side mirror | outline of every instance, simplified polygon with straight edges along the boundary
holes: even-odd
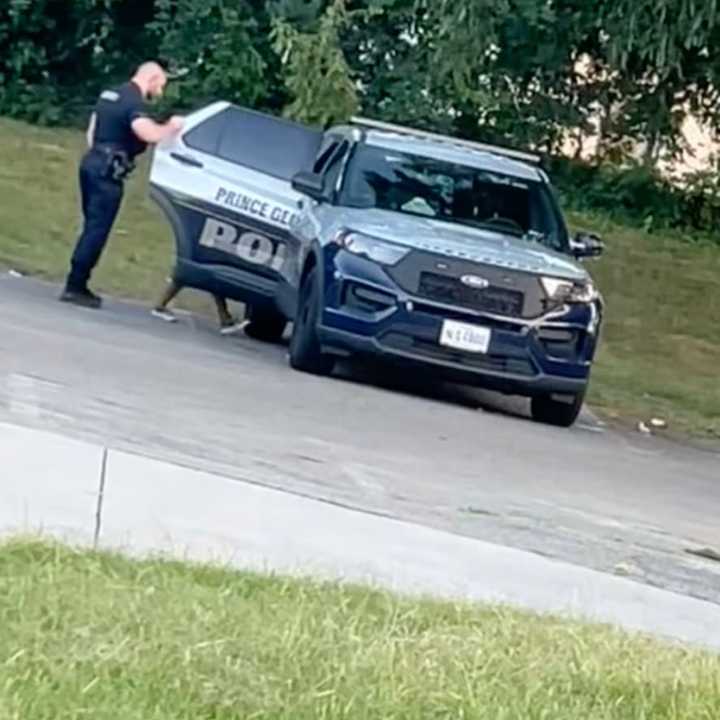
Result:
[[[591,233],[580,232],[575,237],[570,239],[570,251],[577,259],[590,258],[595,258],[599,257],[603,254],[605,247],[603,242],[599,236]]]
[[[295,175],[292,179],[291,183],[293,189],[299,193],[307,196],[319,202],[327,200],[322,176],[311,172],[304,171]]]

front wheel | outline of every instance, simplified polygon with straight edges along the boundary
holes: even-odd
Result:
[[[286,318],[273,309],[264,308],[249,306],[246,315],[247,323],[245,327],[245,334],[250,338],[264,342],[278,342],[282,339],[287,323]]]
[[[304,372],[319,375],[328,375],[334,367],[334,358],[322,352],[317,330],[319,320],[321,300],[316,268],[313,268],[308,274],[301,287],[299,297],[297,315],[295,319],[289,350],[291,368]]]
[[[537,422],[559,427],[569,428],[575,423],[582,409],[586,392],[582,392],[559,399],[550,395],[544,395],[533,397],[531,401],[531,412],[533,420]]]

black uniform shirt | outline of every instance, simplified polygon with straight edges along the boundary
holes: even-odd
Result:
[[[146,107],[140,88],[131,81],[118,87],[106,90],[101,94],[95,107],[96,121],[94,140],[95,145],[111,145],[126,152],[131,159],[145,151],[147,144],[141,141],[134,133],[131,126],[136,119],[146,116]]]

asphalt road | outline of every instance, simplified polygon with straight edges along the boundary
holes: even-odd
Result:
[[[140,306],[111,302],[100,312],[65,306],[56,301],[58,288],[5,274],[0,277],[0,420],[54,431],[342,505],[391,516],[530,551],[720,603],[720,563],[692,556],[686,550],[710,547],[720,551],[720,454],[687,448],[658,439],[606,430],[588,415],[571,431],[532,424],[525,416],[525,404],[451,386],[431,388],[407,378],[356,368],[343,368],[332,380],[305,376],[288,369],[285,346],[260,344],[245,337],[221,338],[208,320],[185,315],[178,325],[165,325]]]

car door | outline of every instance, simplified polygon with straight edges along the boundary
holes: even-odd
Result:
[[[323,215],[327,216],[328,208],[335,204],[338,186],[346,161],[352,145],[350,140],[338,130],[330,130],[325,135],[316,160],[312,169],[313,173],[321,177],[325,196],[327,200],[322,205],[305,197],[302,203],[302,210],[294,228],[294,235],[302,244],[301,252],[303,256],[310,250],[315,241],[319,239],[324,226]]]
[[[216,292],[246,302],[262,301],[277,295],[294,274],[299,249],[290,228],[299,220],[298,195],[291,186],[291,179],[296,173],[313,167],[323,140],[322,132],[280,118],[218,102],[190,116],[183,131],[178,137],[161,143],[155,150],[150,177],[153,196],[170,218],[177,241],[178,265],[176,272],[184,284]]]

